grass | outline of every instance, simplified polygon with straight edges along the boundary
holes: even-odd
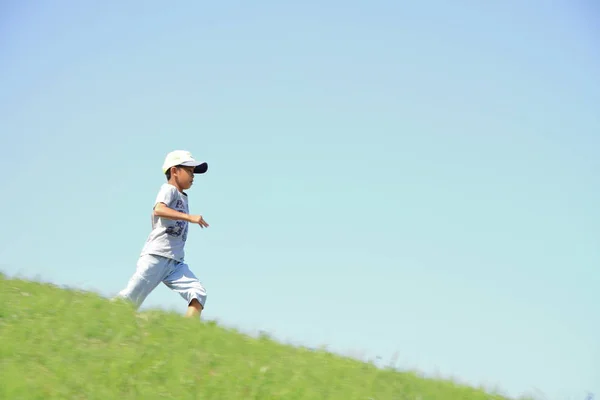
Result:
[[[62,289],[49,284],[7,278],[0,274],[0,399],[99,399],[215,399],[224,400],[247,399],[299,399],[380,400],[389,399],[434,400],[487,400],[504,398],[449,381],[426,379],[413,373],[377,368],[370,364],[320,351],[283,345],[267,337],[254,338],[220,326],[213,322],[202,322],[185,319],[178,314],[159,311],[136,313],[128,304],[111,302],[93,293]]]

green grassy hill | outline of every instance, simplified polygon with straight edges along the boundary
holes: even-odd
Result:
[[[253,338],[208,322],[188,320],[177,314],[156,311],[137,313],[127,304],[111,302],[93,293],[61,289],[52,285],[0,277],[0,354],[1,358],[0,399],[96,399],[100,400],[147,399],[330,399],[349,400],[353,399],[476,400],[503,399],[479,390],[444,381],[419,378],[416,374],[379,369],[371,365],[325,352],[287,346],[267,338]]]

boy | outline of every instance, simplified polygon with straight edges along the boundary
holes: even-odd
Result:
[[[209,226],[201,215],[188,215],[188,195],[184,191],[192,186],[195,174],[204,174],[208,168],[207,163],[195,160],[189,151],[177,150],[167,154],[162,170],[168,180],[161,187],[155,201],[152,216],[152,229],[138,259],[136,270],[126,286],[117,296],[132,302],[137,309],[161,281],[168,287],[178,293],[187,301],[188,306],[185,317],[199,317],[204,308],[207,296],[206,291],[202,284],[190,270],[184,259],[184,247],[187,237],[189,223],[198,224],[202,229]]]

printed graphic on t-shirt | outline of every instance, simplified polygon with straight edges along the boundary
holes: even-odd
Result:
[[[166,233],[172,236],[173,236],[177,237],[181,235],[185,228],[185,222],[183,221],[175,221],[175,226],[170,226],[166,228]]]
[[[187,222],[179,220],[175,221],[175,226],[170,226],[166,228],[166,234],[176,237],[182,236],[182,240],[186,242],[187,234]],[[184,203],[181,199],[177,199],[174,209],[180,212],[186,212],[185,208]]]
[[[176,210],[181,212],[185,212],[184,204],[182,200],[180,199],[179,198],[176,202],[175,207]]]

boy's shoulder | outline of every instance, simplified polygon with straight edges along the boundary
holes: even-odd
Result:
[[[177,189],[173,185],[167,184],[162,184],[159,188],[156,195],[156,202],[162,202],[168,204],[174,199],[178,198]]]
[[[163,183],[159,188],[159,192],[169,192],[174,193],[174,194],[178,192],[176,187],[168,183]]]
[[[180,192],[175,186],[169,183],[163,183],[160,187],[158,191],[158,196],[169,197],[167,198],[176,199],[174,198],[182,199],[186,199],[188,198],[188,194],[184,192]]]

